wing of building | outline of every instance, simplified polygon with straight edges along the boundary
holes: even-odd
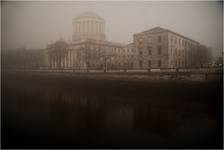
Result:
[[[156,27],[149,30],[136,34],[134,34],[134,47],[136,50],[136,54],[137,58],[134,65],[137,68],[180,68],[195,67],[199,65],[197,60],[198,50],[200,43],[191,39],[174,32],[170,30],[159,27]]]

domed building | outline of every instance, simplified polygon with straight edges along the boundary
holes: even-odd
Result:
[[[125,53],[124,45],[120,43],[111,42],[106,40],[105,31],[105,20],[98,15],[94,13],[87,12],[83,13],[72,20],[73,25],[73,29],[72,42],[64,43],[64,41],[57,41],[52,45],[48,47],[47,63],[49,68],[55,69],[59,68],[59,69],[63,68],[76,69],[108,69],[125,68],[127,64],[125,60],[130,58]]]
[[[105,20],[101,18],[101,17],[94,13],[89,12],[83,13],[77,17],[73,19],[73,33],[72,40],[75,41],[85,39],[106,40],[105,39]]]

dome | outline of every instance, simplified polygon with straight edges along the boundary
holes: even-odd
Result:
[[[77,17],[73,19],[77,20],[75,19],[91,18],[95,18],[96,19],[103,20],[100,16],[95,13],[91,12],[86,12],[81,14]]]
[[[79,16],[73,19],[73,35],[72,37],[73,41],[81,40],[86,39],[104,40],[105,40],[105,20],[103,19],[98,15],[94,13],[90,12],[86,12],[79,15]]]

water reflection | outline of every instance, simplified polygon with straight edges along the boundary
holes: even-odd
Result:
[[[188,133],[193,134],[198,131],[197,120],[203,120],[200,123],[202,129],[205,124],[211,123],[211,126],[207,126],[206,129],[216,130],[212,134],[216,133],[217,125],[217,121],[213,118],[209,118],[205,109],[204,105],[195,103],[183,103],[180,105],[175,105],[171,102],[165,102],[161,103],[156,99],[147,98],[137,99],[134,97],[125,97],[113,95],[106,95],[102,92],[94,93],[82,93],[61,88],[35,87],[27,87],[19,88],[7,87],[11,89],[5,89],[4,109],[6,128],[5,132],[11,140],[10,135],[17,135],[13,137],[16,141],[20,136],[31,143],[38,140],[43,145],[75,146],[86,145],[102,145],[106,144],[129,145],[161,145],[171,145],[185,135],[183,131],[191,126],[193,126]],[[20,145],[25,142],[19,139]],[[192,138],[188,138],[190,145]]]

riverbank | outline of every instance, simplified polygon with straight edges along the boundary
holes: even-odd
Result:
[[[184,96],[181,98],[187,97],[193,94],[197,97],[207,97],[204,99],[217,99],[217,96],[222,96],[222,91],[223,87],[222,83],[218,80],[214,81],[199,81],[173,80],[149,80],[148,78],[144,77],[129,76],[127,79],[126,76],[118,75],[109,75],[79,74],[49,73],[29,73],[18,72],[16,73],[2,73],[2,81],[3,85],[7,83],[15,86],[16,87],[20,86],[24,87],[28,86],[28,87],[32,86],[33,88],[37,87],[50,88],[55,88],[55,87],[69,90],[76,89],[77,91],[94,93],[95,91],[100,92],[101,90],[106,94],[124,94],[128,91],[127,95],[134,95],[139,94],[139,96],[143,95],[156,96],[175,96]]]
[[[222,82],[223,80],[223,76],[222,72],[209,72],[205,73],[195,72],[177,72],[179,73],[173,72],[106,72],[108,73],[100,72],[54,72],[34,71],[17,71],[10,70],[6,71],[2,71],[3,75],[6,74],[28,75],[30,75],[49,76],[62,77],[68,77],[75,78],[84,77],[88,79],[112,80],[127,81],[134,81],[155,82],[185,82],[183,81],[189,82],[193,81],[194,82],[202,82],[213,81]]]

